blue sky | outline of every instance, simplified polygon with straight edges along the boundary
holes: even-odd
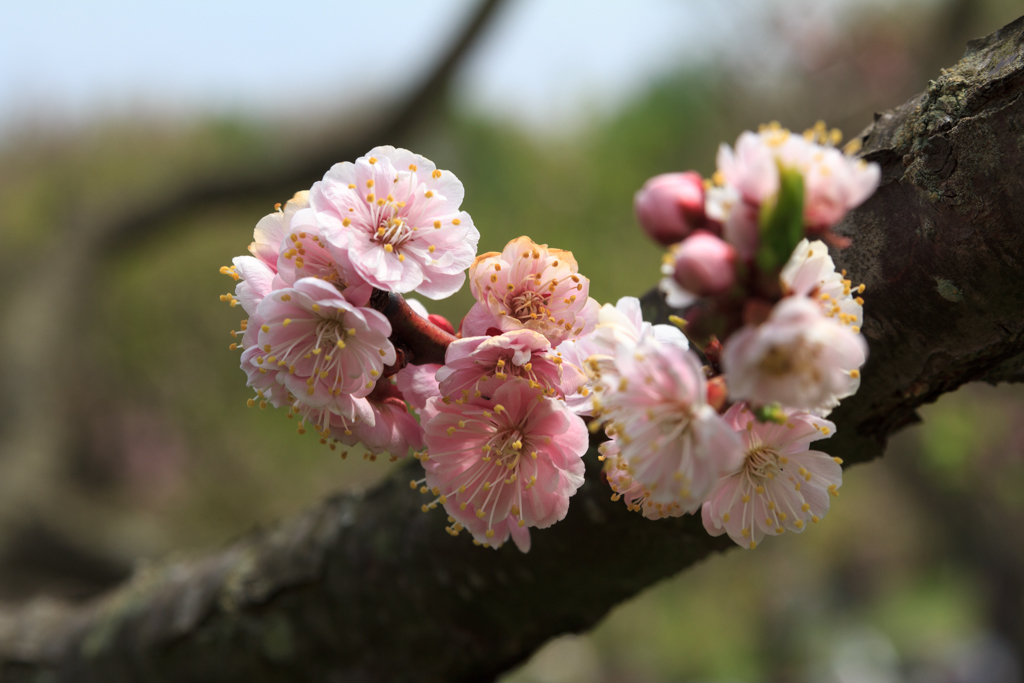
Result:
[[[305,112],[323,113],[375,94],[392,93],[408,85],[432,63],[473,5],[473,0],[394,0],[388,3],[315,0],[292,1],[256,0],[237,1],[0,0],[5,26],[0,48],[0,129],[28,119],[59,124],[140,111],[174,116],[199,112],[241,112],[258,116],[300,116]],[[538,128],[565,126],[583,113],[613,109],[645,87],[650,80],[678,66],[755,39],[766,8],[784,0],[511,0],[459,76],[457,93],[463,104]],[[829,7],[858,0],[828,0]]]

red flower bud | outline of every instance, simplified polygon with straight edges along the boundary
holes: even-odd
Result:
[[[650,178],[634,196],[634,210],[638,221],[650,238],[667,247],[684,239],[695,229],[705,225],[703,180],[697,172],[663,174]]]
[[[735,270],[736,251],[731,245],[712,234],[704,231],[699,231],[692,234],[675,249],[676,261],[674,275],[676,281],[688,291],[700,296],[708,296],[723,293],[733,285],[736,277]]]
[[[435,314],[429,314],[428,319],[432,324],[450,334],[455,335],[455,330],[451,323],[443,316]]]
[[[707,385],[707,403],[713,407],[718,412],[722,412],[728,396],[728,390],[723,376],[717,376],[708,380]]]

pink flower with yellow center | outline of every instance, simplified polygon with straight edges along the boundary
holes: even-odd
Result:
[[[352,305],[334,286],[314,278],[303,278],[288,288],[273,291],[260,302],[257,315],[262,322],[259,328],[256,345],[243,354],[244,367],[250,375],[274,375],[274,380],[285,387],[301,404],[314,408],[331,408],[342,402],[347,404],[349,396],[360,397],[368,395],[385,367],[396,361],[395,349],[388,339],[392,329],[386,318],[377,311]]]
[[[423,413],[427,454],[422,459],[426,471],[425,488],[438,497],[435,502],[424,506],[425,511],[440,502],[454,521],[448,532],[455,534],[466,527],[477,542],[497,547],[511,537],[522,552],[528,552],[530,545],[529,528],[545,528],[564,518],[571,497],[584,482],[584,465],[581,458],[588,448],[588,431],[582,419],[570,412],[562,401],[545,397],[540,389],[531,388],[527,380],[518,379],[504,382],[489,399],[473,396],[461,405],[432,398]]]
[[[279,203],[274,212],[266,216],[257,223],[254,232],[254,241],[247,247],[252,255],[262,261],[276,272],[278,264],[278,260],[282,245],[290,228],[292,219],[297,212],[309,207],[309,191],[299,191],[283,207],[283,211]]]
[[[761,404],[779,403],[784,407],[802,410],[828,412],[838,404],[839,400],[855,393],[859,387],[861,367],[867,358],[867,345],[863,338],[848,326],[826,316],[819,302],[802,296],[788,296],[777,303],[766,321],[758,326],[747,325],[729,337],[723,348],[722,363],[731,397]]]
[[[798,244],[789,260],[780,273],[780,280],[785,293],[806,296],[819,302],[824,314],[842,324],[850,327],[853,332],[859,333],[863,318],[863,300],[859,295],[866,289],[863,284],[853,288],[852,281],[845,278],[845,271],[838,273],[825,245],[821,240],[810,241],[805,239]]]
[[[808,448],[810,442],[831,436],[836,429],[833,423],[805,412],[786,411],[786,423],[758,422],[746,403],[736,403],[724,417],[743,439],[745,461],[737,472],[721,479],[703,506],[702,513],[705,529],[714,536],[727,533],[738,545],[753,549],[765,535],[779,535],[787,529],[800,534],[810,523],[818,523],[829,510],[829,496],[835,496],[842,483],[841,460]]]
[[[579,369],[563,363],[559,357],[553,355],[550,344],[544,336],[531,330],[521,329],[490,337],[484,336],[464,338],[451,343],[446,351],[445,365],[436,372],[441,394],[457,401],[476,395],[490,396],[502,383],[518,378],[527,380],[531,388],[541,389],[549,396],[563,397],[563,371],[572,374],[575,379],[573,390],[587,379]]]
[[[479,235],[468,213],[459,210],[464,194],[462,183],[450,172],[437,169],[432,162],[407,150],[386,146],[375,148],[355,161],[336,164],[310,191],[310,204],[323,231],[323,237],[337,260],[348,260],[356,273],[375,288],[400,293],[415,291],[431,299],[440,299],[455,293],[465,281],[465,269],[471,264],[476,253]]]
[[[536,244],[526,236],[511,241],[501,253],[491,252],[478,256],[470,269],[470,288],[477,301],[463,320],[462,333],[466,336],[478,336],[523,329],[533,330],[545,336],[554,347],[565,340],[581,336],[592,330],[596,322],[599,305],[589,297],[589,280],[578,274],[577,263],[570,252]]]
[[[304,277],[313,277],[332,284],[345,295],[346,300],[358,306],[366,306],[373,289],[357,272],[350,261],[347,251],[331,249],[316,218],[316,214],[310,209],[302,209],[294,214],[281,244],[278,262],[278,276],[287,287]]]
[[[585,372],[588,363],[595,368],[613,363],[616,348],[620,345],[634,347],[650,338],[685,349],[689,346],[687,338],[677,327],[670,325],[654,325],[643,320],[640,302],[636,297],[621,297],[615,305],[606,304],[599,308],[597,325],[593,332],[580,338],[564,342],[555,349],[556,355],[563,360],[563,373],[569,368]],[[593,383],[586,382],[572,387],[564,387],[564,395],[571,408],[579,415],[589,415]]]
[[[696,511],[719,477],[737,469],[743,456],[738,437],[706,400],[706,382],[700,363],[692,352],[675,345],[649,339],[638,346],[618,345],[612,366],[598,367],[596,394],[593,400],[595,416],[602,421],[609,436],[615,441],[629,477],[644,486],[650,500],[663,506],[677,505],[685,511]]]
[[[719,147],[714,184],[706,193],[706,216],[723,224],[723,237],[734,246],[741,257],[748,258],[755,254],[759,241],[759,208],[776,195],[780,185],[779,167],[797,170],[804,180],[804,220],[808,230],[826,232],[850,210],[864,202],[876,189],[880,180],[880,167],[845,154],[834,146],[842,139],[838,130],[829,131],[820,123],[800,136],[774,123],[761,127],[757,133],[746,131],[740,135],[733,149],[724,143]]]

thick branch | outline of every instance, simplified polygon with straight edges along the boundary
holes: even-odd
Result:
[[[568,518],[547,530],[534,532],[532,552],[522,556],[512,546],[487,551],[443,532],[443,512],[419,513],[420,500],[405,484],[419,465],[411,462],[398,476],[366,496],[336,497],[287,524],[252,536],[211,557],[140,571],[129,586],[80,609],[40,602],[0,615],[0,668],[5,680],[102,681],[258,681],[281,680],[437,681],[486,680],[517,663],[554,634],[591,628],[615,603],[729,545],[729,540],[708,538],[695,517],[649,522],[611,502],[591,453],[586,484],[572,500]],[[866,157],[883,165],[883,184],[876,195],[846,220],[840,230],[855,241],[837,260],[867,286],[864,329],[872,354],[859,392],[833,414],[840,429],[827,447],[852,463],[879,456],[889,434],[914,420],[916,407],[968,381],[1005,379],[1019,374],[1024,348],[1024,183],[1024,23],[1023,19],[972,45],[963,61],[902,107],[880,116],[863,135]]]

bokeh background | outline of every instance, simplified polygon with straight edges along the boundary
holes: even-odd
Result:
[[[235,181],[287,169],[373,134],[432,72],[477,6],[475,0],[398,0],[394,2],[94,2],[5,2],[0,57],[0,575],[0,600],[15,604],[42,594],[82,601],[121,581],[135,566],[171,555],[199,553],[312,504],[331,492],[373,486],[392,466],[352,450],[345,462],[276,412],[247,408],[244,378],[228,345],[242,313],[217,300],[234,285],[217,270],[246,248],[256,221],[305,183],[270,196],[229,191]],[[658,279],[659,250],[643,239],[631,215],[632,194],[651,174],[692,168],[710,174],[719,142],[770,119],[800,131],[820,118],[854,135],[879,111],[900,104],[961,55],[967,40],[994,31],[1024,10],[1016,0],[558,0],[506,0],[444,84],[409,111],[388,141],[412,148],[459,175],[486,252],[521,234],[574,252],[599,302],[646,292]],[[1013,387],[969,386],[922,410],[923,422],[894,439],[884,460],[850,469],[828,519],[808,533],[717,556],[619,606],[590,634],[559,637],[504,683],[632,682],[1017,683],[1024,660],[1024,394]],[[469,306],[468,291],[429,307],[457,321]],[[124,220],[154,207],[144,222]]]

